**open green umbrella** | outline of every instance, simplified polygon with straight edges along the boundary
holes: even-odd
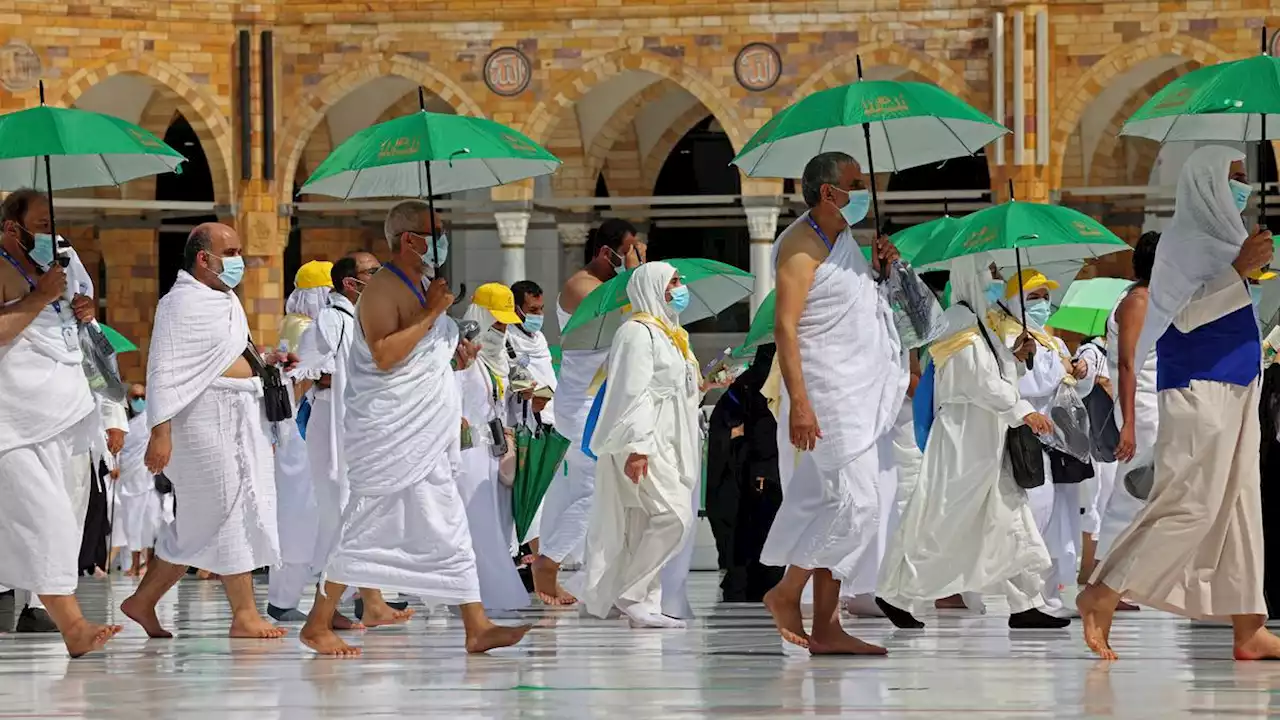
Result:
[[[941,266],[958,257],[990,252],[999,266],[1035,266],[1046,263],[1091,258],[1129,249],[1128,245],[1096,220],[1073,209],[1062,206],[1027,202],[1011,201],[975,212],[962,218],[959,229],[949,242],[929,244],[916,255],[914,263],[917,267]]]
[[[856,158],[865,167],[871,166],[870,158],[877,158],[877,171],[896,171],[972,154],[1010,131],[944,89],[921,82],[860,80],[854,83],[814,93],[779,112],[752,137],[732,162],[750,176],[799,178],[807,161],[823,152],[842,151]],[[863,127],[869,128],[871,151],[868,155]]]
[[[678,258],[664,261],[676,268],[684,284],[689,287],[691,299],[689,306],[680,316],[680,323],[684,325],[714,316],[749,296],[753,290],[753,275],[731,265],[703,258]],[[584,299],[562,330],[561,346],[563,350],[583,350],[607,347],[611,342],[615,332],[627,319],[624,309],[629,306],[627,285],[634,270],[626,270],[594,290]]]
[[[758,346],[774,342],[774,335],[776,304],[776,290],[771,290],[761,303],[752,320],[746,337],[742,344],[735,348],[732,352],[732,358],[750,360]]]
[[[536,429],[531,429],[522,424],[516,431],[517,468],[512,488],[512,509],[519,541],[524,542],[544,496],[550,484],[560,470],[563,460],[571,442],[549,425],[541,425]]]
[[[1080,280],[1071,283],[1058,309],[1049,318],[1045,324],[1054,328],[1078,333],[1087,337],[1105,336],[1108,318],[1122,295],[1133,283],[1128,279],[1106,277]]]
[[[137,351],[138,347],[131,341],[126,338],[116,330],[104,324],[99,323],[98,327],[109,342],[113,351],[118,354]]]

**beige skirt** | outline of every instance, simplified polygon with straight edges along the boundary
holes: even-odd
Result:
[[[1259,384],[1256,380],[1248,387],[1208,381],[1192,381],[1190,387],[1159,392],[1160,423],[1155,448],[1155,483],[1148,504],[1121,535],[1092,578],[1135,602],[1194,618],[1218,618],[1246,614],[1266,614],[1263,586],[1264,559],[1260,491]]]

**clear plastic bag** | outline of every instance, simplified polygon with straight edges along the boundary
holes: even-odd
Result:
[[[915,349],[934,341],[945,331],[945,322],[943,318],[943,310],[932,290],[918,276],[914,270],[900,261],[895,261],[891,267],[888,280],[894,320],[904,349]]]
[[[1053,426],[1053,433],[1040,436],[1044,445],[1071,456],[1083,462],[1091,462],[1092,439],[1087,409],[1073,386],[1063,383],[1058,386],[1046,412]]]
[[[79,325],[79,341],[82,352],[82,366],[90,387],[94,393],[118,403],[125,402],[127,395],[127,387],[120,377],[115,353],[109,341],[95,323],[84,323]]]

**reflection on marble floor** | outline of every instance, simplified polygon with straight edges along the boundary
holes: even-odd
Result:
[[[697,572],[689,583],[699,618],[687,631],[632,631],[621,621],[587,620],[573,612],[538,610],[527,615],[540,624],[523,645],[477,658],[463,654],[461,623],[452,617],[419,615],[409,625],[357,634],[366,656],[357,660],[321,659],[298,645],[296,624],[284,641],[232,641],[224,637],[229,614],[218,584],[184,579],[163,603],[161,619],[179,632],[178,640],[149,640],[114,609],[131,590],[131,581],[84,581],[79,595],[90,617],[126,623],[126,629],[102,654],[70,662],[56,636],[0,636],[0,718],[187,719],[205,718],[286,719],[381,717],[616,719],[849,717],[1138,718],[1280,716],[1280,664],[1230,662],[1230,628],[1200,627],[1151,610],[1120,616],[1112,638],[1123,659],[1109,667],[1091,660],[1080,640],[1080,630],[1009,633],[1000,601],[991,597],[991,615],[942,614],[924,632],[896,632],[883,621],[846,621],[855,634],[890,647],[891,656],[879,659],[785,657],[762,607],[715,605],[715,574]]]

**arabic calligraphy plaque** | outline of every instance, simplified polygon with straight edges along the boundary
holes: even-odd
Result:
[[[485,61],[484,70],[484,77],[486,84],[493,93],[505,97],[511,97],[521,94],[528,86],[531,79],[531,65],[529,60],[518,48],[504,47],[492,52]]]
[[[21,92],[35,87],[41,76],[42,64],[36,52],[26,44],[16,41],[11,41],[0,48],[0,85],[11,92]]]
[[[739,52],[734,63],[735,76],[741,86],[750,91],[759,92],[772,88],[779,80],[782,69],[782,63],[778,51],[770,45],[763,43],[752,43],[743,47]]]

